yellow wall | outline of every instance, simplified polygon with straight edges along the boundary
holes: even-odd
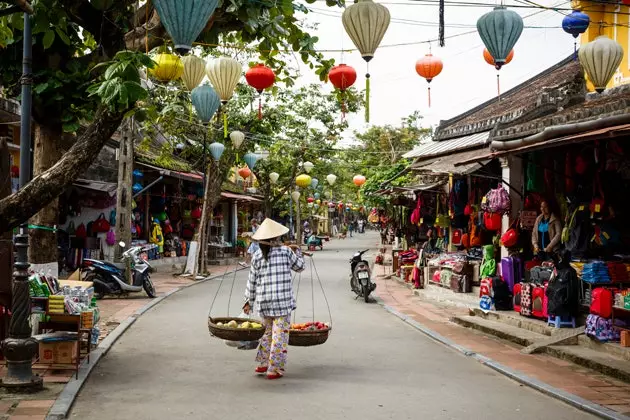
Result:
[[[612,87],[630,83],[630,79],[629,40],[630,33],[628,29],[630,8],[622,4],[609,4],[595,3],[588,1],[573,0],[571,4],[574,9],[578,9],[590,16],[590,24],[588,29],[581,37],[581,45],[592,41],[598,36],[605,35],[621,44],[624,50],[624,57],[617,72],[607,87]],[[589,91],[594,91],[592,84],[587,81],[587,87]]]

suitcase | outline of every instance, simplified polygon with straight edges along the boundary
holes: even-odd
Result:
[[[613,295],[611,290],[606,288],[600,287],[592,290],[591,294],[592,298],[590,306],[590,313],[599,316],[603,318],[610,318],[612,314],[613,299]]]
[[[516,283],[515,278],[515,273],[514,262],[512,257],[505,257],[501,259],[501,272],[503,280],[506,282],[511,292],[512,291],[515,283]]]
[[[549,316],[548,311],[548,301],[547,290],[548,286],[546,283],[544,287],[543,306],[543,319],[547,320]]]
[[[463,275],[453,274],[450,282],[451,286],[451,290],[457,293],[468,293],[472,291],[471,277],[467,275]]]
[[[532,315],[537,318],[544,319],[544,308],[543,310],[545,294],[544,290],[544,286],[540,285],[533,285],[532,292]]]
[[[513,294],[513,307],[515,311],[520,313],[521,307],[521,292],[522,284],[518,283],[514,285]]]
[[[521,316],[532,316],[532,291],[533,287],[532,283],[521,283],[521,291],[520,312]]]
[[[515,274],[515,279],[514,277],[515,284],[523,281],[524,274],[523,265],[523,261],[519,258],[521,257],[512,257],[514,270]]]

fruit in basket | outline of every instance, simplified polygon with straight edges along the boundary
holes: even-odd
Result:
[[[251,322],[251,328],[256,329],[261,329],[263,327],[262,324],[255,322]]]
[[[247,321],[242,323],[237,327],[240,328],[245,329],[249,329],[251,324],[249,324],[251,323]]]
[[[234,320],[229,321],[226,325],[227,327],[232,328],[237,328],[238,326],[237,322]]]
[[[220,327],[224,325],[222,322],[218,322],[217,325],[217,326],[221,326]]]
[[[323,323],[318,321],[314,322],[310,322],[298,324],[292,324],[291,326],[291,330],[300,331],[320,331],[329,329],[329,325],[327,323]]]

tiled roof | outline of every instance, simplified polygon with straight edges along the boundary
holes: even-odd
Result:
[[[405,158],[416,158],[420,160],[424,160],[432,157],[436,157],[455,152],[481,146],[487,143],[489,135],[489,131],[483,132],[461,137],[447,141],[433,141],[419,146],[403,156]]]
[[[553,110],[557,109],[555,103],[560,99],[553,95],[545,97],[544,93],[558,88],[563,85],[571,85],[575,88],[584,85],[582,69],[578,61],[571,56],[519,85],[502,94],[500,98],[494,98],[450,120],[442,121],[436,131],[434,138],[440,140],[463,136],[493,129],[499,123],[506,123],[523,118],[533,112],[540,112],[547,108],[545,105],[553,104]]]

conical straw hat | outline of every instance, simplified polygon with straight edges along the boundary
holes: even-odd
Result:
[[[253,233],[252,239],[258,241],[271,239],[279,237],[289,232],[289,229],[282,225],[272,220],[273,219],[266,218],[258,228],[254,234]]]

